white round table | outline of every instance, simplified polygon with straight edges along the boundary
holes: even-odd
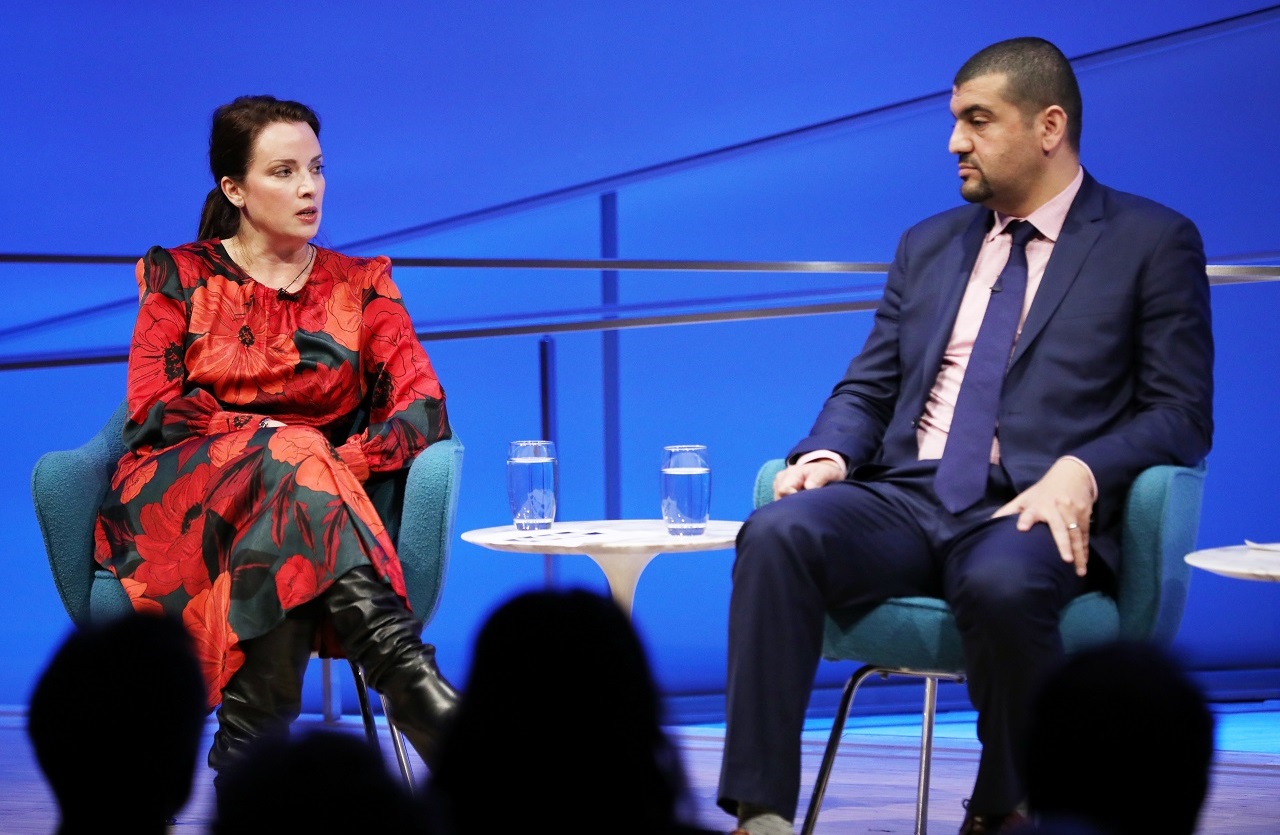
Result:
[[[1195,567],[1225,576],[1251,580],[1280,582],[1280,544],[1251,544],[1228,546],[1195,551],[1185,557],[1186,562]]]
[[[510,525],[472,530],[460,534],[464,541],[497,551],[543,554],[582,554],[591,558],[604,572],[613,598],[630,618],[638,576],[657,554],[727,549],[733,547],[741,522],[711,520],[701,535],[669,535],[663,520],[609,520],[556,522],[547,530],[521,531]]]

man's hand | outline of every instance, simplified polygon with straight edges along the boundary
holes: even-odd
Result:
[[[846,475],[846,466],[831,459],[824,458],[802,464],[790,465],[776,475],[773,484],[774,499],[804,490],[819,488],[833,481],[843,480]]]
[[[1093,502],[1091,477],[1086,468],[1076,461],[1058,460],[1040,480],[996,511],[992,518],[1018,513],[1017,529],[1024,531],[1041,522],[1047,524],[1065,562],[1074,563],[1076,574],[1082,578],[1086,574],[1089,552],[1089,528]]]

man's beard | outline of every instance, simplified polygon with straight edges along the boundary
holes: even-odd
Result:
[[[970,203],[979,204],[983,203],[994,196],[994,192],[986,179],[980,175],[977,179],[968,179],[962,182],[960,192],[963,199]]]

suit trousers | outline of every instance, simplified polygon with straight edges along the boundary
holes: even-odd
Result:
[[[1017,494],[1001,467],[992,466],[985,500],[956,516],[942,508],[932,490],[936,461],[923,461],[892,469],[877,467],[870,478],[855,478],[787,496],[756,510],[743,525],[738,538],[730,608],[726,738],[718,803],[732,814],[740,802],[763,807],[794,821],[800,783],[800,736],[821,652],[824,616],[828,609],[873,605],[893,596],[936,596],[949,602],[963,639],[969,695],[977,713],[982,755],[969,809],[979,813],[1006,813],[1024,799],[1019,766],[1029,700],[1040,678],[1061,660],[1063,651],[1058,625],[1062,608],[1087,587],[1059,553],[1046,524],[1022,533],[1016,529],[1016,515],[992,519],[992,513]]]

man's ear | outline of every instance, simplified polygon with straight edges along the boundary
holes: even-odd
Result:
[[[1060,146],[1066,142],[1068,117],[1063,108],[1058,105],[1051,105],[1040,113],[1038,120],[1042,150],[1047,156],[1052,153]]]

